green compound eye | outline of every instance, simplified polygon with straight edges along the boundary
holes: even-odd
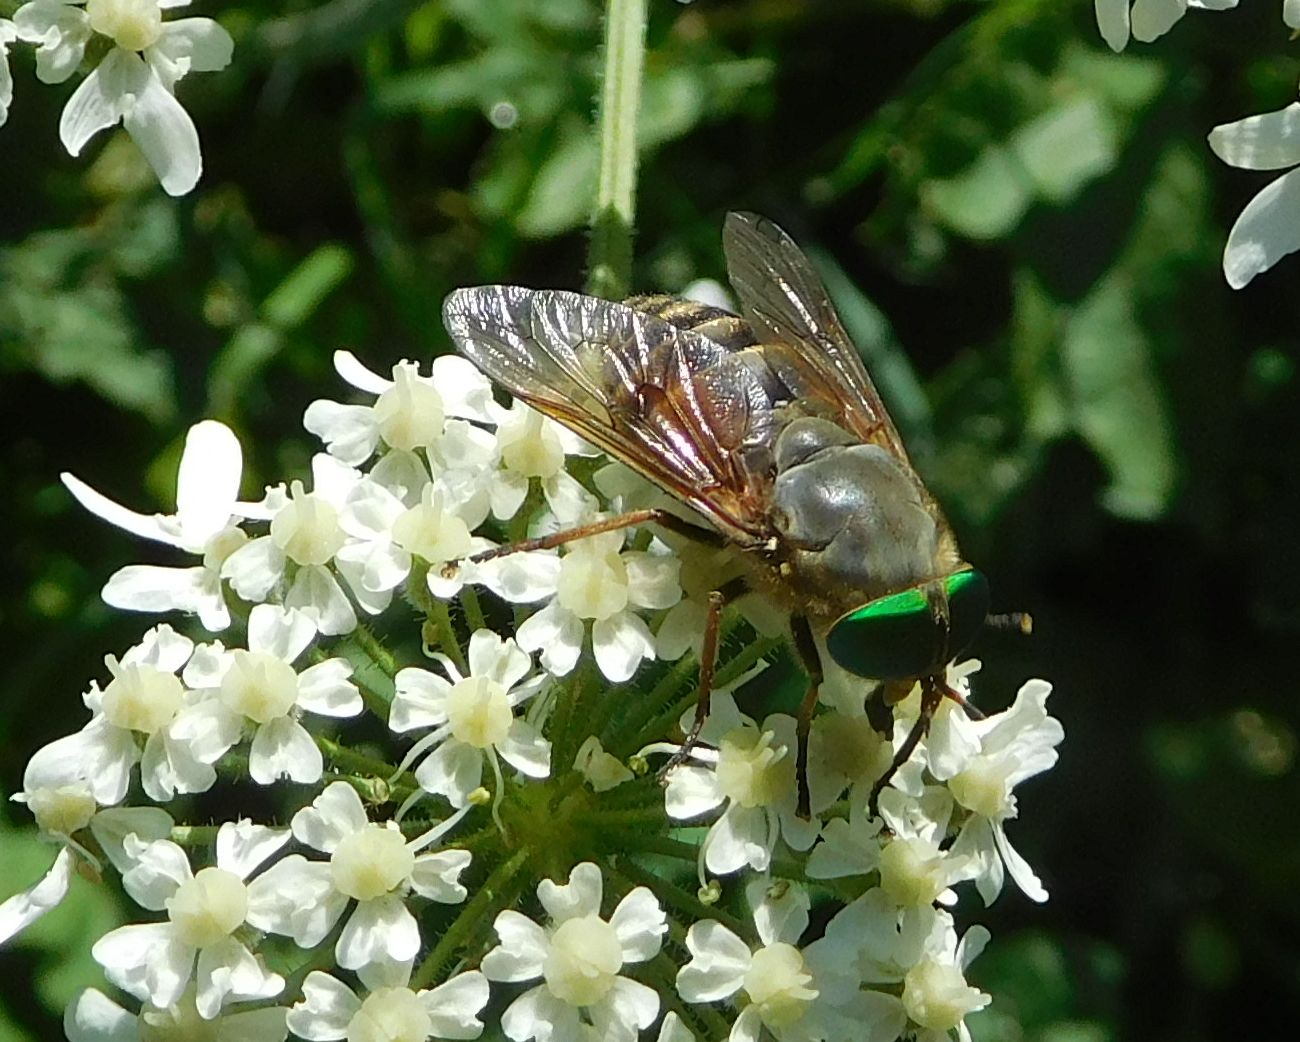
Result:
[[[953,573],[938,581],[948,602],[949,623],[946,642],[943,626],[936,621],[926,594],[927,583],[882,597],[842,615],[832,626],[825,641],[831,657],[843,668],[858,676],[881,680],[911,679],[934,674],[972,642],[989,611],[989,587],[983,574],[972,569]]]

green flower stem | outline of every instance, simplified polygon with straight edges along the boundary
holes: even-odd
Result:
[[[410,987],[414,990],[430,987],[440,969],[451,961],[453,953],[470,942],[479,932],[491,926],[499,912],[512,905],[521,887],[521,882],[518,878],[523,868],[537,854],[526,845],[519,849],[506,861],[500,863],[477,890],[417,969],[410,982]]]
[[[428,620],[437,634],[439,647],[452,661],[463,676],[468,676],[469,672],[467,661],[457,638],[451,616],[448,602],[430,597],[426,609]]]
[[[645,53],[647,0],[608,0],[605,27],[603,77],[598,109],[599,168],[588,253],[589,268],[586,287],[589,294],[615,300],[627,297],[631,283],[632,251],[638,154],[637,127]]]
[[[606,810],[600,809],[574,812],[573,817],[575,822],[584,825],[600,825],[606,827],[635,826],[646,824],[655,825],[667,825],[666,815],[661,799],[657,806]]]
[[[460,602],[465,613],[466,620],[472,633],[480,629],[488,628],[485,616],[483,612],[477,592],[472,586],[467,585],[461,588],[460,597]]]
[[[744,648],[715,673],[715,690],[733,681],[779,647],[781,642],[779,638],[759,637]],[[646,724],[626,748],[629,755],[671,729],[681,715],[695,704],[698,698],[698,692],[691,692],[656,715]]]
[[[364,625],[358,625],[350,635],[351,640],[359,647],[382,672],[391,679],[395,677],[398,667],[393,657],[386,647],[376,638],[369,628]]]
[[[317,743],[336,768],[335,774],[354,785],[364,798],[374,795],[375,782],[376,778],[389,787],[388,780],[396,770],[396,766],[385,761],[362,754],[330,738],[318,736]],[[392,799],[397,800],[414,790],[414,785],[395,782],[390,785]]]

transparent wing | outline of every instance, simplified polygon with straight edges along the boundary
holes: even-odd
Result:
[[[461,353],[510,392],[591,441],[698,511],[742,546],[766,538],[768,531],[765,508],[774,401],[783,394],[760,352],[732,351],[704,336],[623,305],[575,293],[508,286],[485,286],[453,291],[444,305],[444,323]]]
[[[837,407],[847,427],[865,441],[880,444],[907,462],[905,447],[868,374],[856,348],[842,326],[821,279],[797,244],[773,222],[753,213],[735,212],[728,214],[722,237],[730,280],[740,299],[746,316],[760,340],[782,344],[800,364],[778,370],[779,378],[802,396],[824,399]],[[771,355],[775,365],[780,355]]]

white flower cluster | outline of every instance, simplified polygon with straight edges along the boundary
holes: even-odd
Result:
[[[1231,287],[1238,290],[1286,256],[1300,249],[1300,183],[1293,168],[1300,166],[1300,103],[1293,103],[1282,110],[1249,117],[1213,128],[1209,136],[1210,147],[1220,159],[1232,166],[1252,170],[1290,170],[1264,187],[1247,205],[1230,230],[1223,255],[1224,276]],[[1101,34],[1113,50],[1122,51],[1131,38],[1147,43],[1167,33],[1190,7],[1218,11],[1236,8],[1238,0],[1094,0],[1096,17]],[[1282,22],[1293,34],[1300,31],[1300,0],[1282,0]]]
[[[217,71],[229,64],[234,44],[228,32],[210,18],[194,17],[165,22],[162,11],[187,6],[191,0],[31,0],[18,8],[11,21],[0,18],[0,125],[6,120],[13,97],[13,82],[6,48],[17,40],[35,46],[36,75],[43,83],[62,84],[90,62],[96,63],[67,101],[59,125],[60,139],[71,156],[77,156],[94,134],[121,123],[145,156],[165,190],[173,196],[188,193],[198,181],[202,167],[198,133],[192,121],[175,96],[176,83],[190,72]]]
[[[966,883],[991,903],[1008,875],[1034,901],[1047,891],[1007,838],[1018,783],[1051,767],[1063,730],[1045,709],[1049,685],[1030,680],[1008,709],[977,721],[948,701],[910,760],[878,795],[872,792],[919,713],[919,691],[894,707],[893,733],[877,734],[864,712],[861,681],[829,675],[809,745],[810,820],[796,814],[794,718],[744,716],[729,689],[761,669],[766,637],[723,660],[703,740],[658,784],[645,761],[681,750],[670,738],[690,725],[690,665],[646,666],[687,654],[688,638],[660,639],[664,627],[682,629],[681,558],[645,531],[621,530],[545,548],[469,560],[502,544],[601,518],[641,493],[568,432],[522,405],[500,406],[484,378],[461,358],[437,358],[428,374],[403,361],[384,378],[341,351],[335,368],[368,403],[313,402],[304,423],[327,447],[312,462],[312,482],[273,487],[255,502],[241,501],[242,452],[232,431],[212,420],[194,426],[186,439],[173,515],[139,515],[64,474],[76,500],[108,522],[195,558],[189,566],[129,565],[108,579],[103,599],[127,611],[184,613],[186,633],[159,622],[88,686],[84,726],[33,755],[19,796],[58,853],[46,878],[0,905],[0,940],[9,938],[64,899],[78,875],[113,873],[146,915],[99,938],[91,951],[119,996],[84,991],[64,1018],[71,1042],[145,1038],[398,1042],[476,1038],[489,1027],[515,1042],[683,1042],[698,1038],[792,1042],[967,1038],[964,1018],[992,1001],[965,976],[988,936],[979,926],[960,936],[953,910]],[[180,826],[172,818],[178,795],[196,821],[213,820],[202,801],[219,779],[265,786],[277,819]],[[391,739],[347,738],[363,714],[382,718]],[[948,682],[968,698],[974,662],[950,668]],[[414,614],[418,641],[400,632]]]

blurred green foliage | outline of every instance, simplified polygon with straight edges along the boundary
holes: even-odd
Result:
[[[1297,331],[1300,315],[1290,263],[1234,295],[1217,269],[1227,227],[1262,179],[1219,166],[1203,143],[1210,126],[1293,101],[1297,68],[1275,5],[1188,17],[1156,45],[1113,56],[1098,39],[1090,3],[1031,0],[651,0],[635,286],[673,292],[698,276],[722,277],[719,226],[727,209],[754,208],[782,222],[816,257],[923,470],[957,527],[969,556],[994,578],[998,608],[1033,610],[1039,631],[1029,642],[991,633],[981,643],[981,700],[999,707],[1030,674],[1050,677],[1068,736],[1057,771],[1025,788],[1012,836],[1053,890],[1045,908],[1010,894],[986,915],[995,940],[973,975],[998,1001],[971,1025],[980,1039],[1058,1042],[1239,1037],[1300,1014],[1297,803],[1297,702],[1284,655],[1300,635]],[[302,469],[314,448],[299,424],[308,401],[340,394],[330,353],[346,346],[375,368],[447,350],[438,307],[451,287],[492,280],[579,287],[596,154],[591,122],[601,18],[597,0],[335,0],[197,5],[237,36],[234,66],[184,80],[180,96],[201,129],[206,173],[192,197],[168,200],[120,131],[73,161],[57,145],[57,114],[71,89],[40,86],[20,49],[0,193],[0,370],[4,669],[0,789],[16,791],[29,752],[82,722],[79,692],[149,621],[109,613],[96,594],[116,566],[168,557],[82,515],[55,480],[67,468],[137,509],[168,508],[181,436],[195,418],[217,415],[242,433],[248,459],[245,493]],[[72,933],[113,913],[99,890],[80,884],[64,913],[1,954],[0,1039],[54,1038],[69,979],[95,979]],[[6,893],[39,874],[47,855],[7,830],[0,856]]]

